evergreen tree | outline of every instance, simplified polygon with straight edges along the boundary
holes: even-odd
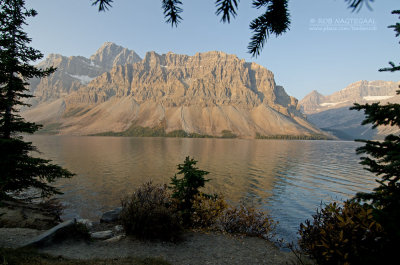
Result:
[[[191,216],[193,212],[193,201],[195,196],[201,192],[198,190],[206,185],[204,184],[210,180],[203,177],[210,173],[199,169],[195,166],[197,161],[186,156],[184,163],[177,165],[179,175],[183,175],[182,179],[178,179],[176,175],[171,178],[171,186],[169,187],[172,191],[172,198],[176,199],[178,203],[178,207],[182,214],[183,220],[185,225],[190,225],[191,221]]]
[[[361,157],[361,164],[365,166],[367,170],[375,174],[381,178],[376,181],[380,184],[371,193],[358,193],[355,199],[373,207],[376,219],[383,227],[387,236],[387,249],[400,246],[400,150],[400,135],[394,135],[392,134],[385,137],[384,141],[357,140],[366,144],[356,150],[358,154],[366,154],[369,156]],[[374,128],[381,125],[390,126],[396,126],[400,128],[400,104],[389,103],[385,105],[377,103],[363,105],[357,104],[350,109],[360,110],[364,110],[366,117],[362,124],[373,124]],[[390,67],[381,69],[380,71],[399,71],[400,68],[390,61]],[[400,36],[400,22],[394,25],[388,27],[394,29],[396,33],[396,37]],[[396,10],[391,13],[400,15],[400,10]],[[388,253],[395,254],[394,249]],[[396,94],[400,94],[399,89]]]
[[[23,101],[30,97],[27,87],[29,79],[35,77],[39,78],[44,77],[55,71],[52,67],[43,70],[37,68],[29,63],[42,58],[43,54],[27,45],[32,41],[23,30],[26,18],[33,17],[38,13],[34,10],[26,10],[24,0],[0,0],[0,7],[0,123],[0,198],[7,198],[7,192],[17,192],[29,188],[36,188],[40,190],[43,198],[60,192],[57,189],[47,184],[58,178],[68,178],[74,174],[56,165],[50,164],[48,160],[32,157],[30,152],[38,152],[31,142],[25,142],[20,134],[25,133],[31,134],[39,129],[40,125],[25,121],[18,113],[21,106],[30,106]]]

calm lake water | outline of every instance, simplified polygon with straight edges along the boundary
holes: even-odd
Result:
[[[311,216],[322,202],[339,201],[351,197],[357,192],[370,190],[376,186],[373,176],[358,164],[359,158],[355,153],[355,149],[362,144],[353,142],[337,141],[299,141],[265,140],[215,139],[92,137],[58,136],[30,136],[25,138],[33,142],[42,152],[41,156],[50,159],[77,174],[71,179],[58,181],[56,185],[65,193],[61,197],[67,206],[63,218],[81,217],[95,220],[99,218],[102,212],[119,206],[121,197],[129,194],[140,184],[150,180],[156,183],[169,183],[170,178],[176,173],[176,165],[183,162],[186,156],[194,157],[198,162],[199,168],[210,172],[207,192],[223,193],[230,202],[236,203],[241,200],[250,201],[270,214],[278,222],[278,236],[287,240],[295,240],[299,224]]]

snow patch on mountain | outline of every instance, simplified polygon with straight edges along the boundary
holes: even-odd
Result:
[[[324,107],[326,106],[330,107],[331,106],[335,106],[339,104],[347,102],[347,99],[346,101],[336,102],[322,103],[319,105]]]
[[[90,77],[86,75],[77,75],[67,74],[74,78],[78,79],[82,84],[87,84],[92,81],[95,77]]]
[[[394,97],[395,96],[366,96],[364,97],[363,98],[363,99],[369,101],[384,100]]]

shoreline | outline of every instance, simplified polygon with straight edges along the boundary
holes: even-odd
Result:
[[[141,257],[160,258],[172,264],[191,264],[195,265],[200,264],[284,264],[294,260],[293,254],[281,250],[272,242],[261,238],[229,234],[214,231],[188,230],[184,232],[183,240],[177,243],[158,241],[144,241],[125,235],[115,220],[108,223],[81,219],[76,223],[84,224],[92,236],[92,240],[82,240],[78,238],[66,238],[60,241],[46,243],[36,249],[40,253],[45,253],[54,256],[61,256],[68,259],[82,259],[86,260],[99,259],[109,259],[135,257]],[[0,248],[17,248],[24,246],[34,238],[46,233],[46,230],[19,227],[7,228],[2,227],[0,231]],[[107,231],[113,231],[107,235],[95,237],[92,235],[106,234]]]

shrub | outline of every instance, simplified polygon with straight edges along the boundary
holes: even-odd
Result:
[[[64,228],[57,231],[57,232],[54,236],[53,241],[57,243],[57,242],[61,242],[68,239],[77,240],[81,240],[86,241],[90,240],[90,234],[88,228],[83,224],[79,223],[75,223],[72,225]]]
[[[255,209],[254,207],[249,207],[241,204],[237,207],[230,207],[226,209],[219,219],[219,226],[221,230],[230,233],[234,233],[243,234],[249,236],[254,236],[261,237],[265,239],[272,239],[276,224],[270,217],[263,212]]]
[[[182,231],[181,221],[180,218],[176,212],[176,208],[172,203],[166,185],[153,185],[150,181],[141,186],[129,197],[122,200],[121,223],[128,235],[133,235],[140,239],[159,239],[171,241],[175,241],[179,239]]]
[[[200,193],[201,194],[196,195],[193,201],[192,227],[220,230],[220,231],[235,234],[241,234],[249,236],[254,236],[261,237],[265,239],[271,239],[275,228],[275,222],[262,211],[257,210],[253,207],[245,206],[243,203],[236,207],[229,206],[222,196],[213,195],[213,196]]]
[[[186,156],[184,163],[177,166],[179,171],[177,174],[182,174],[184,178],[178,179],[176,174],[171,180],[172,197],[176,199],[178,208],[182,215],[184,223],[187,227],[191,225],[191,216],[193,212],[193,200],[196,195],[199,194],[199,189],[204,186],[209,179],[204,178],[205,175],[209,174],[209,172],[201,170],[195,167],[197,161]]]
[[[228,206],[226,202],[222,196],[216,196],[218,195],[210,196],[206,195],[202,193],[196,195],[193,201],[193,209],[194,211],[192,215],[192,226],[202,228],[210,228],[216,224],[220,216],[221,216]]]
[[[350,201],[346,201],[342,208],[335,203],[329,204],[316,213],[313,217],[313,222],[307,220],[305,224],[301,224],[299,232],[300,236],[299,245],[302,250],[313,258],[319,264],[385,264],[380,262],[383,257],[378,255],[381,251],[381,242],[383,235],[382,227],[374,220],[371,208],[365,205],[363,206],[356,202]]]

